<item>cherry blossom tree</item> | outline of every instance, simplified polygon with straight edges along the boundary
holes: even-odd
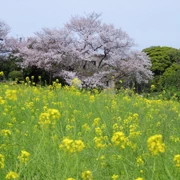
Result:
[[[61,29],[42,29],[42,31],[36,33],[34,37],[30,38],[23,44],[16,46],[18,50],[18,54],[24,59],[22,67],[34,66],[42,68],[54,75],[63,77],[69,84],[73,78],[79,78],[82,82],[82,86],[87,87],[108,87],[110,81],[114,76],[114,81],[117,82],[122,79],[128,83],[134,82],[138,83],[147,82],[152,78],[152,73],[150,70],[151,64],[147,54],[140,52],[131,50],[135,45],[132,38],[130,38],[126,32],[121,29],[117,29],[112,25],[106,24],[99,20],[100,14],[92,13],[82,17],[78,16],[73,16],[67,24]]]
[[[10,28],[6,23],[0,20],[0,39],[2,40],[6,37],[9,32]]]
[[[6,37],[9,32],[10,28],[5,22],[0,20],[0,52],[4,52],[5,50],[5,48],[4,41]]]

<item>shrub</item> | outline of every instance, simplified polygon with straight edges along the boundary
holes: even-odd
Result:
[[[21,71],[12,71],[8,74],[8,78],[13,80],[18,79],[19,80],[23,80],[23,75]]]

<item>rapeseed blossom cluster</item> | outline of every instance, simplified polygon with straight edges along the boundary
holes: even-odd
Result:
[[[45,126],[49,127],[47,126],[52,125],[54,126],[55,125],[57,120],[60,118],[60,112],[56,109],[47,109],[47,111],[40,114],[39,118],[39,122],[37,122],[41,125],[47,127]]]
[[[3,137],[7,137],[11,135],[11,131],[7,129],[4,129],[0,131],[0,135],[5,136]]]
[[[97,126],[99,123],[101,119],[99,118],[95,118],[93,122],[93,126]]]
[[[77,87],[77,88],[81,88],[82,87],[81,82],[82,81],[77,78],[75,78],[71,81],[71,85]]]
[[[140,127],[136,124],[132,124],[129,126],[129,130],[130,134],[129,132],[129,137],[134,138],[138,137],[137,136],[141,135],[141,132],[136,130],[138,129],[136,128]]]
[[[139,129],[139,115],[136,113],[133,114],[128,117],[128,118],[124,120],[124,122],[129,129],[129,134],[128,138],[135,139],[142,134],[141,131],[137,130]]]
[[[124,133],[120,131],[116,132],[114,132],[111,140],[112,142],[115,146],[119,146],[124,149],[127,143],[127,138],[126,138]]]
[[[150,90],[153,91],[156,89],[155,85],[151,85]]]
[[[95,96],[94,95],[90,95],[89,99],[91,103],[95,101]]]
[[[174,159],[173,159],[176,166],[177,167],[179,167],[180,169],[180,154],[178,154],[174,156]]]
[[[95,133],[99,136],[102,136],[103,132],[101,128],[100,127],[96,127],[95,129]]]
[[[19,177],[19,175],[15,172],[11,171],[6,175],[6,179],[10,180],[14,179],[18,179]]]
[[[20,156],[18,156],[18,158],[21,162],[25,164],[29,161],[30,153],[24,150],[22,150]]]
[[[119,177],[120,176],[115,174],[114,175],[113,174],[111,178],[113,179],[111,180],[117,180]]]
[[[30,80],[30,78],[28,76],[25,78],[26,82],[29,82]]]
[[[5,98],[9,100],[16,101],[17,99],[17,92],[18,91],[14,90],[7,89],[5,93]]]
[[[0,71],[0,77],[3,76],[4,76],[4,72],[2,71]]]
[[[83,174],[81,176],[83,180],[92,180],[92,172],[88,170],[81,173]]]
[[[106,129],[106,125],[105,124],[101,124],[101,120],[98,116],[98,118],[95,118],[93,121],[93,122],[92,126],[94,127],[94,131],[96,135],[93,139],[94,143],[95,143],[95,147],[101,149],[102,149],[108,145],[108,136],[103,134],[106,134],[104,133],[104,129]]]
[[[4,168],[4,163],[5,159],[4,155],[0,154],[0,169]]]
[[[145,180],[141,177],[139,177],[134,180]]]
[[[94,139],[93,139],[96,147],[102,149],[107,146],[107,142],[105,142],[109,139],[108,138],[107,136],[97,136],[99,137],[94,137]]]
[[[101,166],[101,168],[103,168],[107,165],[106,161],[106,157],[103,155],[102,155],[96,159],[100,164]]]
[[[82,125],[82,128],[87,132],[89,132],[91,128],[90,127],[87,123],[86,123]]]
[[[62,149],[67,152],[72,153],[81,152],[85,147],[84,142],[81,140],[73,140],[68,138],[64,138],[59,146],[60,149]]]
[[[5,103],[5,101],[0,95],[0,105]]]
[[[119,127],[118,123],[114,123],[112,129],[113,127],[113,132],[116,132],[119,128]]]
[[[156,154],[165,152],[165,145],[162,141],[162,135],[158,134],[150,137],[149,136],[147,143],[148,143],[148,147],[149,151],[153,154],[151,155],[158,155]]]
[[[180,137],[170,136],[170,138],[169,139],[173,142],[177,143],[180,142]]]
[[[139,156],[136,160],[137,166],[140,166],[144,165],[144,159],[143,161],[142,156]]]

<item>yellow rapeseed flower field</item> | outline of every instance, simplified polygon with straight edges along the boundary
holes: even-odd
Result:
[[[100,92],[97,90],[87,91],[79,88],[81,82],[77,80],[73,81],[71,86],[62,87],[58,80],[48,87],[33,86],[28,77],[26,83],[18,85],[9,83],[9,84],[0,83],[0,180],[11,179],[20,179],[53,180],[57,179],[62,180],[136,180],[147,180],[151,179],[176,180],[180,180],[180,133],[179,129],[180,121],[180,104],[175,101],[168,101],[157,99],[147,99],[127,90],[121,90],[117,94],[108,89]]]

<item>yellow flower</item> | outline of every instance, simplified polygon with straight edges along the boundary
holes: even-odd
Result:
[[[115,174],[111,177],[113,180],[117,180],[119,177],[119,175],[115,175]]]
[[[111,104],[113,110],[114,109],[117,107],[117,102],[114,100],[112,100],[112,106]]]
[[[111,140],[114,145],[116,146],[120,145],[122,147],[120,148],[125,148],[125,146],[127,142],[127,138],[126,138],[124,133],[122,132],[114,132],[114,133]]]
[[[141,156],[139,156],[136,161],[138,167],[139,166],[144,165],[144,162]]]
[[[3,155],[1,153],[0,155],[0,169],[3,169],[4,167],[4,163],[5,159]]]
[[[66,138],[64,138],[62,142],[59,146],[60,149],[65,149],[63,150],[71,153],[80,152],[85,148],[85,146],[82,140],[74,140]]]
[[[94,94],[93,96],[92,94],[89,98],[90,102],[94,102],[95,100]]]
[[[81,176],[83,180],[92,180],[92,175],[91,171],[87,170],[88,171],[84,171]]]
[[[20,176],[15,172],[11,171],[6,175],[6,179],[10,179],[8,180],[15,179],[16,179]]]
[[[82,124],[82,128],[87,132],[91,131],[90,130],[90,127],[86,122],[83,126]]]
[[[67,126],[66,124],[66,130],[69,131],[72,129],[74,129],[74,126],[72,126],[68,124]]]
[[[140,173],[144,173],[144,171],[142,170],[140,170]]]
[[[104,141],[104,140],[103,136],[99,136],[101,137],[95,137],[94,139],[95,145],[96,147],[101,149],[102,147],[102,149],[107,146],[106,145],[103,141]]]
[[[0,76],[4,76],[4,72],[2,71],[0,71]]]
[[[22,163],[27,163],[28,159],[29,161],[30,153],[24,150],[22,150],[21,153],[20,157],[19,155],[18,158]]]
[[[75,140],[74,143],[74,147],[76,152],[81,152],[85,147],[85,146],[82,140]]]
[[[81,82],[82,81],[77,78],[75,78],[71,81],[71,85],[75,87],[80,88],[82,87]]]
[[[162,135],[155,135],[150,137],[149,136],[147,143],[148,141],[148,147],[149,151],[153,154],[151,155],[158,155],[156,154],[165,152],[165,145],[162,141]]]
[[[134,180],[145,180],[141,177],[139,177]]]
[[[173,160],[174,160],[176,167],[180,167],[180,154],[176,154],[178,155],[175,155]]]
[[[0,134],[6,137],[10,136],[11,135],[11,131],[9,130],[4,129],[0,131]]]
[[[30,78],[28,76],[25,78],[27,83],[28,82],[30,81]]]
[[[118,123],[114,123],[116,124],[113,124],[113,130],[115,131],[119,128]]]
[[[155,88],[155,85],[151,85],[150,91],[151,89],[151,91],[155,90],[156,86]]]
[[[50,125],[55,125],[57,120],[60,118],[60,114],[58,110],[56,109],[47,109],[47,111],[43,113],[41,113],[39,117],[39,122],[37,122],[41,125],[49,126]]]
[[[65,180],[76,180],[73,178],[68,178]]]
[[[176,142],[180,142],[180,138],[175,136],[170,136],[170,140],[173,142],[178,143]]]
[[[95,118],[93,122],[93,126],[97,126],[99,124],[100,118]]]
[[[9,90],[6,90],[5,94],[6,94],[5,98],[6,96],[6,99],[14,101],[18,100],[17,99],[17,95],[15,94],[17,94],[16,90],[12,90],[8,89]]]
[[[100,127],[96,127],[98,128],[95,128],[95,133],[100,136],[101,136],[103,132],[102,131]]]
[[[3,99],[0,95],[0,104],[4,104],[5,103],[5,99],[4,101]]]

